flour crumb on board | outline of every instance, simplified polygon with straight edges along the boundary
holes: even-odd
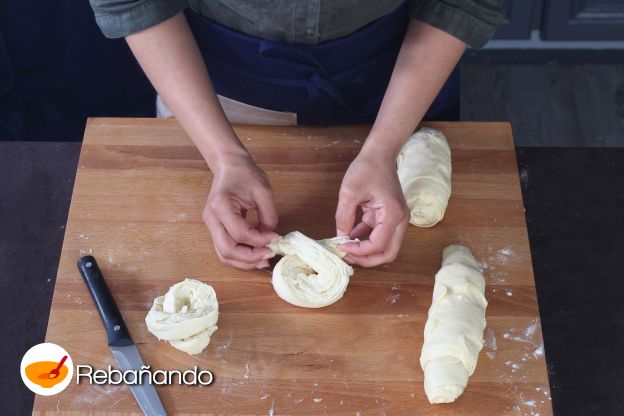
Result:
[[[219,359],[221,364],[223,364],[227,363],[227,361],[223,356],[230,346],[232,342],[232,336],[230,332],[230,337],[222,344],[218,346],[216,346],[215,351],[215,357]]]
[[[536,331],[537,327],[537,321],[534,320],[526,329],[525,332],[525,336],[529,338],[532,338],[534,335]]]
[[[183,221],[187,218],[187,214],[185,212],[181,212],[174,215],[176,216],[168,220],[168,222],[173,223],[175,223],[179,221]]]
[[[316,403],[321,403],[323,400],[324,399],[320,397],[316,397],[312,400]]]
[[[543,341],[541,341],[537,348],[533,351],[533,355],[536,359],[544,355],[544,345]]]
[[[260,395],[260,400],[266,400],[269,396],[270,395],[264,392],[263,391],[261,397]]]
[[[323,148],[325,148],[333,146],[333,145],[341,143],[341,140],[335,140],[330,143],[322,145]]]
[[[486,334],[484,340],[484,347],[490,351],[486,351],[486,355],[491,359],[495,357],[497,349],[497,343],[495,334],[492,328],[487,328],[486,330]]]
[[[269,408],[268,416],[273,416],[275,409],[275,401],[273,398],[271,405],[270,410]]]
[[[400,298],[400,294],[399,293],[395,293],[395,294],[388,295],[386,298],[386,302],[392,304],[396,303],[399,299]]]
[[[523,403],[527,406],[532,407],[536,407],[536,401],[533,399],[529,400],[527,400]]]

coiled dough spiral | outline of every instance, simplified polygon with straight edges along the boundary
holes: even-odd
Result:
[[[451,193],[451,152],[445,137],[441,132],[430,128],[422,128],[410,137],[401,150],[397,159],[397,170],[402,189],[410,212],[410,223],[420,227],[430,227],[441,221],[444,216]]]
[[[327,306],[342,298],[354,269],[342,260],[346,253],[340,251],[338,247],[342,244],[353,241],[345,237],[338,237],[317,241],[312,239],[297,231],[294,231],[278,239],[278,241],[268,246],[275,253],[283,256],[275,266],[272,275],[272,283],[278,296],[287,302],[300,307],[317,308]]]
[[[198,354],[209,344],[211,335],[217,330],[218,310],[218,303],[215,291],[211,286],[194,279],[185,279],[184,281],[174,284],[165,295],[155,298],[151,309],[145,319],[149,331],[159,339],[168,341],[172,346],[191,355]]]
[[[424,331],[424,341],[420,359],[420,363],[425,375],[424,389],[430,403],[450,403],[460,396],[466,387],[469,376],[473,374],[477,364],[478,355],[483,346],[483,331],[486,325],[485,314],[487,302],[484,296],[485,281],[474,258],[467,247],[452,245],[444,249],[442,267],[436,275],[432,302]]]

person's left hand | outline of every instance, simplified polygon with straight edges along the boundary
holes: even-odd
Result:
[[[398,177],[394,158],[372,157],[360,154],[351,164],[344,177],[339,194],[339,201],[335,217],[337,230],[337,235],[348,235],[352,238],[362,239],[368,235],[368,239],[359,242],[343,244],[340,249],[348,253],[344,260],[365,267],[370,267],[391,262],[395,259],[400,249],[402,241],[409,219],[409,214]],[[362,222],[355,225],[357,207],[363,210]]]

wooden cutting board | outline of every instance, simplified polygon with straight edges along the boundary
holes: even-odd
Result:
[[[550,415],[552,410],[524,211],[511,130],[508,123],[424,123],[443,131],[451,145],[453,161],[452,196],[443,222],[430,229],[409,226],[400,255],[394,263],[370,269],[357,268],[343,300],[320,310],[299,309],[280,300],[273,291],[269,271],[241,271],[219,264],[201,214],[213,178],[200,155],[175,120],[97,118],[87,123],[56,283],[46,340],[65,347],[76,363],[102,368],[115,363],[107,346],[104,329],[75,264],[80,255],[94,254],[145,361],[155,369],[191,369],[194,365],[213,371],[217,380],[210,387],[160,386],[157,390],[169,414],[360,415]],[[316,239],[335,235],[334,213],[342,176],[364,141],[370,127],[356,126],[324,128],[239,126],[234,129],[262,168],[267,172],[275,192],[280,219],[279,233],[299,230]],[[486,343],[465,393],[453,404],[432,406],[427,402],[419,360],[424,327],[443,248],[452,243],[466,244],[482,264],[487,284]],[[219,327],[207,349],[199,356],[186,355],[148,333],[144,319],[153,299],[185,277],[194,277],[215,287],[220,305]],[[74,383],[57,396],[35,398],[35,414],[103,411],[124,414],[141,412],[128,386],[102,386]]]

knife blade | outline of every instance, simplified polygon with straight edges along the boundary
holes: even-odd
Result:
[[[90,256],[83,256],[77,263],[78,268],[88,288],[107,333],[109,347],[121,371],[135,370],[139,371],[144,364],[139,352],[131,337],[118,308],[94,257]],[[153,385],[141,379],[141,383],[130,384],[130,388],[142,411],[147,415],[162,415],[166,416],[166,412]]]

